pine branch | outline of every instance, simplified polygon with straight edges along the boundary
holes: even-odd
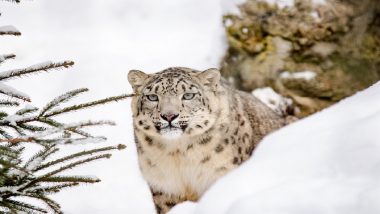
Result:
[[[13,59],[17,56],[14,54],[3,54],[5,55],[0,55],[0,64],[4,62],[5,60],[9,59]]]
[[[27,203],[14,200],[10,199],[6,199],[5,202],[11,204],[15,207],[13,208],[19,210],[17,211],[22,211],[28,213],[34,213],[35,211],[43,213],[49,213],[46,210],[35,206]]]
[[[1,26],[0,29],[0,35],[7,35],[20,36],[21,34],[21,32],[13,26],[9,25],[7,26]]]
[[[63,214],[63,212],[59,209],[61,208],[59,204],[56,202],[45,196],[42,196],[37,198],[45,202],[55,213],[59,214]]]
[[[23,129],[22,130],[19,126],[15,125],[14,125],[10,123],[11,124],[5,125],[10,128],[11,128],[19,134],[19,135],[24,136],[26,135]]]
[[[82,89],[78,89],[71,91],[67,92],[64,94],[54,99],[47,104],[41,111],[39,115],[39,116],[43,116],[47,111],[63,103],[68,101],[78,95],[84,92],[86,92],[89,90],[86,88],[80,88]]]
[[[21,105],[17,102],[15,101],[4,100],[0,100],[0,107],[13,107]]]
[[[0,161],[6,156],[10,158],[16,159],[18,156],[18,152],[11,148],[7,146],[4,146],[0,145]],[[2,164],[1,161],[0,164]]]
[[[121,150],[126,148],[125,145],[120,144],[116,146],[111,146],[107,147],[99,148],[86,151],[79,152],[68,156],[51,161],[45,164],[41,165],[34,170],[34,171],[38,171],[52,166],[67,161],[80,157],[87,156],[85,155],[90,155],[101,152],[113,150]]]
[[[2,119],[8,116],[8,113],[3,111],[0,111],[0,118]]]
[[[2,1],[6,1],[14,3],[20,3],[22,1],[18,0],[4,0]]]
[[[2,83],[0,83],[0,93],[1,93],[10,97],[20,99],[24,101],[28,101],[29,102],[31,101],[29,96],[26,94],[22,92],[21,92],[14,88],[10,86],[6,85]],[[1,77],[1,72],[0,75]]]
[[[58,69],[63,67],[67,68],[74,65],[74,62],[72,61],[65,61],[56,63],[50,62],[48,62],[42,63],[22,69],[18,69],[6,71],[0,73],[0,81],[12,79],[12,78],[24,76],[24,75],[34,73],[36,72],[47,71],[54,69]]]
[[[22,115],[35,112],[38,111],[38,108],[28,105],[27,106],[21,109],[16,112],[17,115]]]
[[[48,177],[40,179],[40,182],[60,182],[58,183],[65,182],[70,182],[87,183],[95,183],[100,182],[100,179],[93,177],[74,176],[73,176],[52,176]]]
[[[30,190],[25,191],[28,193],[35,193],[39,194],[41,193],[46,194],[53,193],[57,193],[61,191],[63,189],[71,187],[77,186],[81,183],[75,182],[71,183],[67,183],[63,184],[55,185],[44,187],[33,188]]]
[[[18,126],[26,130],[33,132],[45,131],[47,128],[39,126],[32,125],[24,123],[22,124],[18,124]]]
[[[46,139],[41,139],[35,140],[35,142],[43,145],[56,144],[56,145],[60,144],[64,145],[65,144],[73,144],[77,145],[79,144],[98,143],[103,142],[107,140],[107,138],[105,137],[99,136],[101,137],[92,137],[74,138],[60,138]]]
[[[0,128],[0,135],[1,135],[6,138],[9,139],[11,139],[13,137],[10,135],[4,130]]]
[[[102,154],[104,155],[100,155],[93,157],[87,158],[83,160],[77,161],[61,167],[59,169],[52,171],[33,180],[17,190],[20,191],[20,192],[27,189],[27,188],[31,187],[40,182],[44,179],[50,177],[68,169],[70,169],[82,164],[90,162],[96,160],[107,158],[107,159],[111,157],[111,154]]]
[[[75,105],[61,109],[50,112],[46,114],[45,113],[45,117],[49,117],[54,116],[56,115],[70,112],[95,106],[102,104],[104,104],[115,101],[119,101],[130,97],[134,96],[134,94],[123,94],[125,95],[116,96],[103,99],[95,101],[77,105]]]
[[[53,145],[48,146],[46,147],[42,150],[33,155],[25,164],[23,168],[33,171],[41,165],[42,161],[44,161],[47,157],[56,152],[60,150],[53,144]],[[36,162],[38,163],[40,164],[36,164]]]
[[[95,121],[87,120],[89,121],[84,121],[77,123],[67,124],[60,127],[55,127],[47,129],[46,131],[40,132],[29,136],[36,140],[41,139],[44,137],[53,135],[54,134],[62,132],[62,131],[75,129],[92,126],[109,125],[115,125],[115,123],[111,121],[105,121],[107,120],[99,121]]]
[[[19,124],[19,123],[23,123],[35,121],[46,123],[57,127],[60,124],[49,118],[50,117],[74,111],[81,110],[87,108],[112,102],[116,102],[131,97],[135,96],[135,94],[123,94],[125,95],[121,95],[107,98],[99,100],[72,106],[67,107],[46,113],[42,116],[38,115],[26,117],[20,117],[15,120],[12,121],[13,122]],[[7,125],[11,123],[9,120],[0,120],[0,126],[2,126]]]
[[[50,118],[40,117],[38,121],[54,127],[61,127],[65,125],[63,124],[58,122]],[[93,137],[92,135],[84,131],[73,128],[67,128],[67,131],[69,131],[76,134],[86,137]]]
[[[16,162],[18,163],[11,163],[11,161],[5,161],[1,159],[0,160],[0,164],[4,166],[5,167],[9,168],[13,168],[17,170],[26,174],[26,175],[31,174],[23,168],[19,167],[18,165],[21,161]],[[1,175],[4,177],[6,177],[6,175],[4,174]]]
[[[28,142],[32,142],[33,140],[33,138],[29,137],[25,138],[21,138],[5,139],[0,139],[0,142],[6,142],[16,144],[14,143]]]

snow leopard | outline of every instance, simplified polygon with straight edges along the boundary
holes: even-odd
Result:
[[[253,151],[263,137],[273,131],[280,128],[286,124],[286,120],[249,93],[237,90],[222,78],[218,69],[213,68],[202,71],[181,67],[171,67],[153,74],[149,74],[136,70],[131,70],[128,74],[128,80],[132,87],[135,94],[131,102],[134,132],[139,164],[141,171],[151,190],[156,209],[159,214],[166,213],[175,205],[184,201],[197,201],[202,195],[217,179],[236,168],[250,157]]]

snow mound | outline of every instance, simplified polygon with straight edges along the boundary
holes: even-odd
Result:
[[[266,137],[254,152],[253,157],[246,162],[240,167],[219,180],[209,189],[198,203],[187,203],[176,206],[171,213],[195,213],[199,214],[214,213],[225,214],[236,213],[263,213],[267,214],[282,213],[302,214],[307,213],[346,214],[354,213],[369,214],[380,213],[380,131],[380,81],[370,88],[344,100],[331,107],[288,126]]]

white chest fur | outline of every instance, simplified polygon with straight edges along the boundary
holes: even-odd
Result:
[[[214,150],[220,140],[219,136],[214,136],[212,140],[205,145],[201,145],[193,142],[179,142],[182,146],[173,149],[161,148],[154,145],[150,145],[141,143],[143,153],[139,155],[139,163],[144,177],[153,189],[170,194],[177,195],[196,200],[217,179],[228,171],[233,167],[230,160],[232,150],[227,149],[220,153],[216,154]]]

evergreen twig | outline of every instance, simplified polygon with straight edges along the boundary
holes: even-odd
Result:
[[[5,60],[9,59],[13,59],[17,56],[14,54],[3,54],[5,55],[0,55],[0,64],[4,62]]]
[[[6,26],[0,26],[0,36],[5,35],[9,35],[18,36],[22,35],[20,34],[22,33],[13,26],[10,25]]]
[[[58,63],[48,62],[42,63],[25,68],[21,69],[17,69],[6,71],[0,73],[0,81],[7,80],[17,77],[21,77],[27,74],[36,73],[34,72],[48,71],[54,69],[62,68],[62,67],[66,68],[70,67],[74,65],[74,61],[64,61],[62,62],[56,62]]]

